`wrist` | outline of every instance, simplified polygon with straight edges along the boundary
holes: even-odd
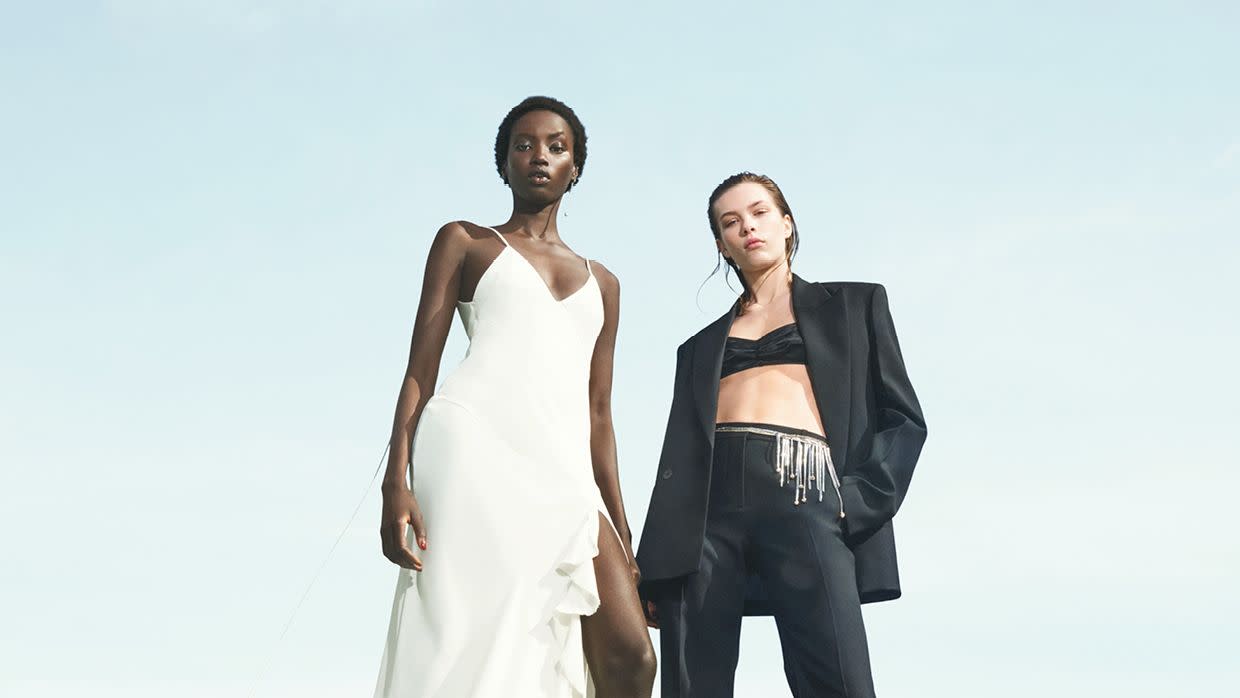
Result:
[[[617,520],[611,517],[611,525],[620,541],[627,547],[632,548],[632,539],[631,532],[625,520]]]

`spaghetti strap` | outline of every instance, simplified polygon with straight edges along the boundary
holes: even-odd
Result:
[[[585,261],[586,261],[587,269],[588,273],[588,277],[593,277],[593,274],[591,264],[591,260],[587,258]]]
[[[509,244],[499,231],[491,227],[486,226],[487,229],[492,231],[501,241],[505,246],[509,246]]]

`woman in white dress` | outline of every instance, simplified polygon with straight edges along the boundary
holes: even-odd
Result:
[[[385,557],[401,566],[376,694],[380,698],[650,696],[655,673],[655,658],[636,591],[639,578],[619,487],[610,397],[619,301],[619,281],[600,264],[578,257],[558,236],[557,213],[562,196],[575,185],[585,165],[586,137],[580,121],[568,106],[547,97],[532,97],[513,108],[500,125],[495,146],[496,166],[514,201],[509,221],[492,229],[459,220],[441,227],[429,251],[407,368],[398,399],[383,492],[381,535]],[[471,342],[466,356],[436,390],[438,367],[455,309]]]

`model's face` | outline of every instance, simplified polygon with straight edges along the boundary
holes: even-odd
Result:
[[[571,128],[563,118],[551,111],[537,110],[525,114],[514,123],[510,139],[505,171],[509,185],[517,198],[542,203],[553,201],[564,194],[577,174],[573,159],[573,136]]]
[[[716,244],[723,255],[735,261],[742,271],[761,271],[786,261],[786,250],[793,232],[792,219],[782,213],[765,187],[755,182],[742,182],[724,192],[712,207],[712,216],[721,235]]]

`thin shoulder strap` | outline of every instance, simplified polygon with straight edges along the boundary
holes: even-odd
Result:
[[[589,278],[590,277],[594,276],[593,275],[591,264],[591,260],[587,258],[586,261],[587,269]]]
[[[509,244],[499,231],[495,229],[488,226],[487,229],[492,231],[501,241],[505,246],[509,246]]]

